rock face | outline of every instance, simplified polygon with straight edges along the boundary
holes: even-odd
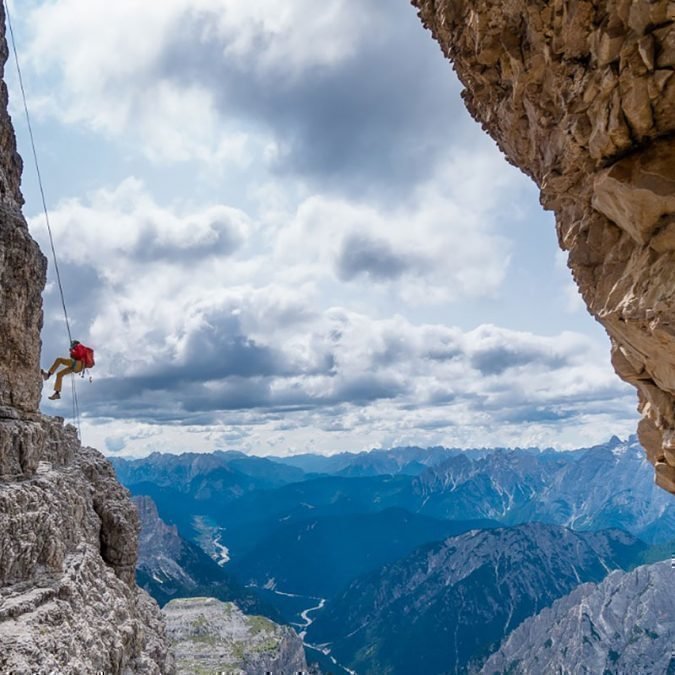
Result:
[[[7,90],[3,81],[0,88],[0,352],[3,356],[0,366],[0,671],[13,673],[46,672],[169,673],[174,669],[168,656],[159,607],[134,584],[138,518],[126,490],[119,485],[108,462],[95,450],[81,447],[73,427],[64,425],[62,418],[46,418],[37,411],[42,382],[39,373],[42,296],[47,262],[31,238],[20,210],[23,201],[19,187],[22,162],[16,153],[14,134],[7,111]],[[7,59],[3,10],[0,6],[0,69]]]
[[[481,671],[486,675],[496,673],[549,673],[553,674],[572,673],[670,673],[675,664],[675,657],[671,656],[672,636],[675,630],[675,615],[672,608],[672,571],[670,561],[640,567],[629,573],[613,572],[600,584],[584,584],[537,615],[527,620],[510,635],[497,653],[490,657]]]
[[[177,530],[176,526],[170,526],[160,519],[155,503],[149,496],[138,496],[133,498],[139,517],[141,526],[137,566],[138,570],[152,577],[161,578],[160,584],[170,580],[178,584],[197,586],[195,582],[190,575],[178,562],[184,547],[184,543]]]
[[[162,610],[167,624],[167,633],[176,657],[178,673],[188,675],[219,672],[255,674],[269,672],[278,675],[308,672],[302,640],[290,627],[279,625],[263,617],[244,615],[233,603],[224,603],[212,598],[190,598],[170,601]]]
[[[3,224],[0,240],[0,333],[4,356],[0,363],[0,407],[11,406],[23,411],[33,411],[37,408],[41,389],[39,369],[40,347],[40,330],[42,326],[42,306],[41,295],[46,277],[47,262],[30,235],[21,211],[23,199],[20,189],[22,162],[16,150],[15,136],[7,110],[8,93],[4,78],[4,67],[9,53],[5,38],[4,4],[0,9],[0,218]]]
[[[675,494],[675,137],[675,3],[663,0],[412,0],[465,86],[463,97],[468,109],[511,160],[540,186],[542,206],[555,212],[559,242],[568,255],[568,263],[590,312],[603,324],[611,340],[613,365],[618,374],[636,387],[642,419],[637,431],[656,472],[656,483]]]
[[[30,423],[37,433],[25,442],[40,461],[36,471],[26,471],[20,476],[0,476],[0,672],[58,672],[171,673],[173,667],[167,649],[161,617],[156,603],[137,587],[134,580],[138,518],[126,490],[119,485],[109,464],[97,451],[79,446],[73,427],[64,427],[62,419],[38,418]],[[3,457],[22,446],[22,420],[0,419],[0,434],[14,439],[2,448]]]

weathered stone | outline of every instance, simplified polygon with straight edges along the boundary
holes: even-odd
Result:
[[[655,466],[656,476],[656,481],[657,485],[670,492],[675,493],[675,467],[665,461],[657,462]]]
[[[653,422],[648,417],[643,417],[638,424],[638,438],[642,447],[646,449],[647,456],[650,462],[655,465],[657,461],[663,461],[662,440],[662,434]]]
[[[96,547],[83,543],[66,556],[61,573],[46,570],[36,575],[30,582],[5,586],[0,590],[0,668],[3,673],[90,673],[101,672],[127,675],[144,674],[162,675],[173,672],[173,658],[166,655],[164,627],[155,603],[143,592],[126,584],[103,564]]]
[[[641,153],[636,158],[628,157],[615,163],[608,169],[597,173],[594,180],[592,206],[633,237],[638,244],[644,245],[649,243],[656,229],[670,216],[675,217],[675,140],[665,140]]]
[[[37,410],[42,384],[39,373],[40,331],[42,324],[41,294],[46,274],[46,261],[29,235],[26,224],[15,203],[0,202],[0,334],[3,348],[0,363],[0,405],[11,406],[23,411],[30,412]],[[0,161],[0,174],[4,167]],[[0,187],[4,178],[0,176]]]
[[[224,603],[213,598],[172,599],[162,610],[167,624],[167,634],[176,656],[178,674],[188,675],[201,672],[254,673],[295,673],[308,671],[302,640],[289,626],[281,626],[263,617],[245,615],[232,603]]]
[[[134,582],[138,525],[138,518],[126,491],[116,480],[108,462],[97,451],[73,446],[72,427],[64,429],[57,420],[45,420],[46,429],[40,429],[44,447],[58,444],[58,428],[63,432],[62,444],[74,452],[67,466],[59,465],[64,456],[58,455],[54,464],[42,460],[32,477],[17,481],[0,482],[0,661],[1,672],[48,672],[55,668],[59,672],[94,672],[98,670],[114,673],[171,673],[173,666],[166,645],[158,607]]]
[[[648,93],[649,83],[647,77],[627,77],[622,76],[620,86],[622,110],[631,130],[633,138],[640,140],[648,135],[653,126],[653,115]]]
[[[675,251],[675,217],[669,217],[658,229],[650,241],[650,245],[656,252],[663,253],[670,251]]]
[[[0,38],[0,152],[0,339],[2,346],[2,358],[0,362],[0,406],[11,406],[24,411],[37,411],[41,388],[39,373],[40,331],[42,324],[41,292],[46,278],[46,260],[29,234],[21,209],[23,199],[20,189],[22,162],[17,152],[14,132],[7,109],[8,95],[3,78],[8,49],[4,36],[4,8],[0,8],[0,22],[2,26]]]
[[[653,71],[655,67],[655,41],[653,35],[644,35],[638,42],[638,52],[644,64],[648,71]]]
[[[672,24],[668,26],[657,30],[653,33],[654,42],[658,44],[658,55],[656,61],[657,68],[675,68],[675,29]]]
[[[640,434],[651,461],[670,466],[671,458],[658,443],[675,427],[675,144],[674,3],[663,0],[575,0],[571,2],[536,3],[525,0],[412,0],[465,86],[462,96],[468,109],[512,161],[539,184],[543,207],[555,210],[559,242],[568,253],[568,264],[591,313],[603,323],[612,341],[616,370],[638,388],[641,413],[656,432]],[[659,468],[658,484],[671,487],[669,468]],[[508,64],[508,68],[488,67],[483,50],[489,45],[489,64]]]

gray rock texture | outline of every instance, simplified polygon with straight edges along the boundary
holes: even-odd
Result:
[[[5,35],[4,4],[0,9],[0,218],[2,222],[0,229],[0,339],[2,343],[2,358],[0,362],[0,406],[11,406],[23,411],[36,411],[41,391],[39,364],[41,343],[42,311],[41,293],[46,279],[47,261],[30,235],[21,211],[23,199],[20,189],[22,162],[17,152],[14,132],[7,109],[8,93],[3,77],[8,51]]]
[[[45,280],[46,260],[31,237],[20,209],[23,201],[20,191],[21,161],[17,154],[14,133],[7,110],[7,90],[3,81],[0,85],[0,354],[0,585],[0,673],[172,673],[173,661],[168,655],[159,606],[134,584],[139,519],[126,491],[117,481],[109,463],[95,450],[81,447],[74,428],[63,424],[63,419],[44,417],[37,411],[42,382],[40,375],[40,330],[42,323],[42,292]],[[4,36],[4,10],[0,4],[0,71],[7,60],[7,45]]]
[[[670,561],[637,568],[629,573],[615,571],[599,584],[584,584],[525,622],[511,633],[499,650],[487,660],[481,671],[484,675],[507,672],[514,674],[548,673],[552,675],[591,675],[597,673],[609,673],[626,675],[670,673],[669,667],[675,667],[675,659],[671,655],[672,638],[675,633],[675,617],[672,588],[673,572]]]
[[[55,441],[43,446],[37,471],[21,480],[0,479],[0,672],[41,672],[78,673],[102,671],[109,673],[171,673],[173,668],[172,659],[168,656],[163,623],[157,604],[134,584],[138,528],[138,517],[125,489],[119,485],[108,462],[96,450],[78,447],[72,427],[63,427],[60,420],[42,418],[43,438]],[[61,451],[50,461],[49,447],[70,450],[70,460],[64,463]],[[58,443],[58,429],[63,438]]]
[[[264,617],[244,615],[233,603],[224,603],[213,598],[172,599],[162,610],[166,620],[168,637],[176,657],[177,670],[179,674],[192,675],[218,672],[256,674],[269,672],[279,675],[308,672],[302,640],[290,627],[278,625]]]
[[[603,324],[612,343],[612,362],[617,373],[638,389],[638,407],[643,416],[637,431],[662,487],[675,493],[675,139],[675,3],[663,0],[412,0],[424,24],[430,29],[464,85],[463,97],[469,111],[496,141],[507,157],[539,185],[542,205],[555,212],[559,244],[568,254],[568,264],[591,314]]]
[[[153,575],[163,580],[169,579],[178,583],[190,586],[197,586],[196,582],[178,562],[183,550],[184,544],[175,525],[167,525],[160,517],[154,502],[149,496],[135,496],[133,500],[139,515],[141,527],[139,542],[139,552],[137,564],[138,569],[151,576]]]

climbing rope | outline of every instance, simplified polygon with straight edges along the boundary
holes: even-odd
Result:
[[[69,320],[54,241],[39,164],[35,140],[30,117],[20,63],[17,51],[15,38],[8,1],[4,0],[4,3],[18,78],[30,141],[42,203],[44,217],[49,237],[50,245],[60,296],[68,339],[68,344],[72,344],[72,337]],[[75,376],[71,374],[73,410],[73,418],[76,422],[79,436],[81,440],[79,401],[78,403]]]

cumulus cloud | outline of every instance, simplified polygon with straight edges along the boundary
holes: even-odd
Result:
[[[344,282],[385,284],[407,303],[437,304],[464,298],[493,295],[503,282],[510,262],[511,242],[499,232],[497,224],[504,210],[504,201],[522,188],[522,178],[514,172],[503,171],[503,160],[494,148],[486,146],[471,154],[459,152],[433,178],[418,185],[410,201],[396,204],[396,208],[374,207],[371,203],[321,195],[314,195],[302,201],[286,226],[278,231],[275,258],[295,271],[296,278],[320,278],[332,271],[334,277]],[[481,194],[481,188],[487,182],[490,186],[489,194]]]
[[[234,436],[226,430],[235,425],[239,446],[252,449],[264,435],[268,449],[281,437],[312,445],[305,428],[314,429],[320,438],[351,439],[389,438],[401,424],[401,441],[417,433],[435,441],[459,439],[467,425],[479,430],[497,426],[546,429],[607,415],[614,405],[624,415],[632,398],[615,378],[594,341],[572,331],[549,337],[485,324],[469,331],[436,323],[412,322],[401,314],[384,319],[334,303],[318,289],[325,283],[359,284],[362,299],[375,298],[382,283],[400,291],[403,304],[415,301],[410,289],[436,288],[444,295],[486,293],[486,276],[503,273],[503,247],[486,224],[492,208],[486,199],[476,214],[451,190],[441,197],[424,188],[418,211],[383,213],[361,204],[315,196],[301,203],[265,246],[251,245],[257,232],[267,232],[266,225],[227,205],[207,204],[198,209],[157,203],[138,180],[129,179],[115,188],[95,191],[87,200],[65,200],[52,213],[53,226],[63,262],[65,289],[71,295],[76,335],[96,348],[98,354],[94,385],[85,385],[80,407],[90,420],[125,420],[139,425],[223,427],[217,443]],[[47,352],[57,354],[59,309],[54,285],[47,291]],[[118,435],[108,428],[101,441],[110,453],[149,444],[147,436]],[[466,282],[480,260],[480,285]],[[477,258],[464,268],[461,257],[474,247]],[[452,223],[471,219],[476,228],[467,232]]]
[[[54,0],[32,2],[24,26],[32,75],[40,78],[38,118],[85,127],[104,136],[115,152],[135,156],[133,167],[153,167],[150,180],[133,178],[58,202],[51,215],[74,335],[98,350],[94,382],[81,388],[86,440],[117,454],[234,446],[252,452],[328,451],[414,443],[457,445],[574,444],[581,434],[598,441],[598,429],[620,433],[633,427],[633,395],[612,375],[604,346],[578,333],[557,331],[555,336],[502,328],[462,315],[472,303],[502,303],[514,248],[510,226],[524,230],[524,180],[466,121],[450,69],[407,3],[289,0],[281,5],[270,0],[166,0],[162,2]],[[63,352],[61,308],[52,275],[45,293],[45,358]],[[152,192],[169,165],[183,161],[180,188],[167,202]],[[44,403],[49,412],[64,412],[56,405]]]
[[[68,121],[86,124],[111,136],[132,135],[148,154],[163,161],[191,159],[246,162],[252,156],[267,158],[273,170],[353,191],[399,190],[431,174],[450,146],[448,127],[449,111],[453,111],[455,129],[466,119],[457,95],[459,88],[450,69],[420,25],[412,6],[365,0],[357,4],[344,0],[328,0],[319,4],[305,0],[288,0],[282,7],[272,1],[182,0],[139,4],[131,0],[116,2],[114,8],[100,0],[58,0],[37,6],[29,16],[31,62],[36,70],[50,68],[44,75],[59,78],[53,114]]]
[[[362,274],[377,280],[389,280],[398,278],[404,273],[422,267],[428,267],[423,259],[418,261],[404,252],[395,252],[386,240],[373,238],[357,233],[352,233],[344,239],[336,260],[337,275],[343,280],[350,281]]]
[[[594,441],[611,429],[630,430],[634,402],[631,390],[617,380],[602,360],[591,340],[575,333],[546,337],[484,326],[468,332],[437,325],[415,325],[400,317],[378,321],[341,309],[332,309],[306,325],[318,354],[331,353],[331,368],[309,374],[291,373],[241,376],[215,374],[206,381],[155,381],[132,378],[129,383],[115,377],[93,396],[101,418],[106,414],[144,424],[161,422],[219,428],[224,435],[236,428],[236,444],[231,434],[229,445],[255,452],[287,452],[294,447],[324,451],[418,442],[421,436],[426,442],[450,445],[478,445],[537,444],[569,447],[579,443],[579,434]],[[549,354],[551,359],[532,358],[511,370],[494,372],[486,378],[473,361],[487,333],[493,345],[507,349],[514,344],[528,344],[532,354]],[[451,347],[453,357],[440,361],[430,356]],[[214,436],[210,447],[223,447],[223,436]],[[129,449],[141,444],[129,441]]]
[[[123,264],[127,261],[160,263],[175,260],[202,260],[210,256],[229,255],[242,246],[251,230],[251,222],[242,211],[223,205],[212,205],[197,211],[177,210],[160,207],[149,195],[140,180],[132,177],[125,180],[113,189],[99,189],[90,194],[87,203],[73,199],[62,201],[52,216],[56,241],[63,259],[69,263],[82,264],[95,258],[111,260],[113,265]]]

